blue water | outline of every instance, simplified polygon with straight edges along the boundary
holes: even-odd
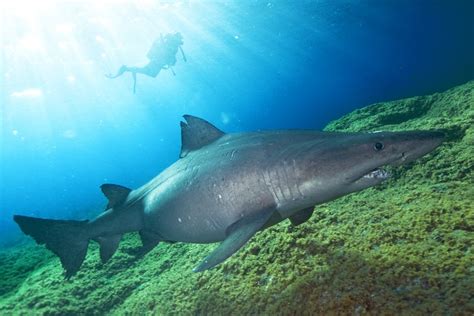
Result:
[[[12,214],[57,218],[86,218],[96,214],[107,204],[98,187],[103,183],[115,183],[134,188],[140,186],[177,159],[180,147],[179,121],[183,114],[192,114],[209,120],[225,131],[240,131],[261,129],[322,128],[328,122],[356,108],[376,102],[441,91],[474,78],[474,1],[468,1],[249,1],[143,1],[78,1],[74,3],[57,1],[31,2],[25,7],[25,1],[2,2],[1,126],[1,173],[0,238],[3,243],[18,230],[11,220]],[[179,32],[183,35],[187,63],[179,57],[174,69],[176,76],[164,69],[155,79],[139,76],[136,94],[132,93],[132,79],[130,73],[111,81],[103,75],[116,71],[120,65],[145,65],[147,50],[159,33]]]

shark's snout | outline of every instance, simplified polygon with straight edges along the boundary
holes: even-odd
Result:
[[[420,140],[424,141],[432,145],[432,149],[436,148],[438,146],[444,141],[445,137],[446,136],[444,132],[440,130],[435,130],[433,131],[427,131],[419,132],[420,134]]]
[[[421,131],[417,132],[410,132],[409,137],[410,139],[405,142],[404,148],[400,151],[398,159],[397,159],[390,164],[393,166],[398,166],[412,161],[429,153],[439,146],[445,139],[445,133],[442,131]]]
[[[445,132],[441,131],[432,131],[431,133],[430,131],[433,140],[434,140],[435,147],[433,149],[437,147],[443,143],[446,138],[446,136]]]

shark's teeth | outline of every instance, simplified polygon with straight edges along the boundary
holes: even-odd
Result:
[[[382,169],[376,169],[363,176],[363,178],[370,179],[386,179],[390,176],[388,172]]]

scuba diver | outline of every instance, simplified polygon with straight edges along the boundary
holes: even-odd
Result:
[[[160,37],[156,39],[147,54],[149,61],[144,67],[129,67],[125,65],[121,66],[115,75],[107,74],[106,77],[112,79],[116,78],[122,75],[126,72],[131,72],[134,80],[133,93],[136,91],[136,75],[137,73],[149,76],[155,78],[162,69],[170,69],[174,75],[176,75],[172,67],[174,66],[177,60],[176,55],[179,49],[185,62],[187,61],[186,57],[182,48],[183,42],[183,36],[178,32],[174,34],[169,33],[164,36],[160,33]]]

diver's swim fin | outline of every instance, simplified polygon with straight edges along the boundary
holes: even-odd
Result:
[[[257,215],[245,217],[230,226],[227,231],[227,237],[200,265],[193,269],[194,272],[200,272],[211,268],[222,262],[240,249],[255,233],[261,229],[270,218],[275,210],[274,207],[260,211]]]
[[[85,258],[88,245],[88,239],[86,235],[86,226],[88,221],[60,220],[54,220],[37,218],[18,215],[14,215],[13,219],[20,227],[24,233],[33,237],[38,244],[43,244],[60,258],[61,263],[65,271],[65,277],[69,278],[77,272]]]

